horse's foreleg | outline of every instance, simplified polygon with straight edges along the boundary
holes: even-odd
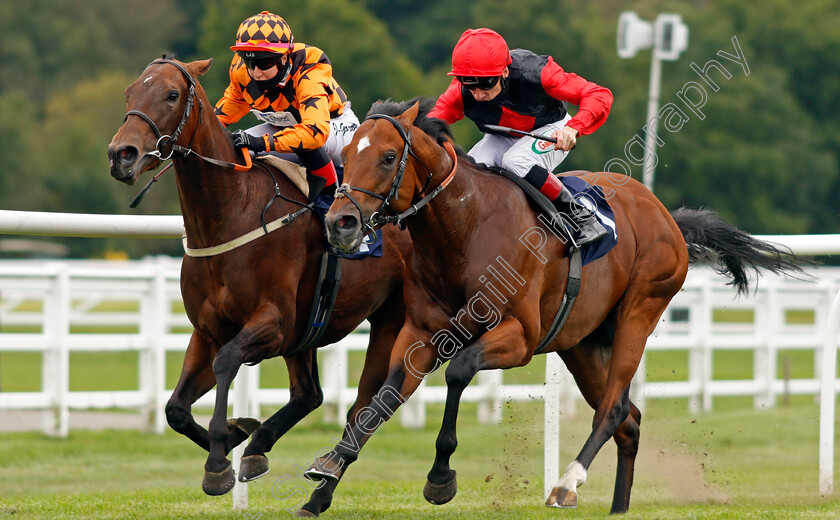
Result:
[[[457,446],[456,424],[461,395],[479,370],[510,367],[520,365],[527,355],[524,332],[520,322],[512,318],[504,320],[492,330],[484,334],[476,343],[461,350],[451,359],[446,370],[447,396],[442,424],[436,443],[436,456],[423,491],[425,499],[433,504],[444,504],[453,499],[457,491],[456,472],[450,468],[450,458]]]
[[[283,434],[323,403],[323,393],[319,382],[316,350],[309,351],[289,358],[284,358],[288,369],[290,384],[290,401],[263,423],[255,432],[251,441],[244,451],[238,479],[243,482],[256,479],[268,472],[268,460],[265,455]]]
[[[217,382],[212,368],[212,364],[216,349],[210,341],[194,330],[186,352],[179,381],[165,408],[167,422],[173,430],[186,436],[203,449],[209,451],[210,444],[209,435],[206,429],[196,422],[191,412],[191,405],[213,387]],[[259,425],[259,420],[248,418],[239,418],[228,421],[228,439],[226,443],[225,453],[246,439]]]
[[[208,391],[217,383],[212,368],[214,350],[210,342],[194,330],[186,351],[179,380],[165,408],[165,412],[168,423],[173,430],[186,436],[205,450],[209,450],[209,439],[207,430],[196,422],[191,412],[191,407],[194,402]]]
[[[243,327],[237,335],[219,350],[213,362],[213,370],[217,381],[216,400],[212,417],[209,426],[210,450],[205,466],[205,475],[202,485],[203,490],[210,495],[219,495],[227,493],[234,485],[234,472],[230,462],[226,457],[230,441],[229,429],[227,419],[228,400],[231,384],[245,358],[246,346],[249,351],[256,350],[280,340],[276,327],[277,319],[275,315],[261,314],[258,320],[254,319]]]
[[[201,488],[209,495],[221,495],[227,493],[234,486],[234,472],[230,462],[226,457],[226,446],[228,438],[227,418],[228,398],[230,387],[241,365],[243,356],[237,343],[232,342],[221,348],[213,363],[213,369],[217,380],[216,399],[214,410],[209,426],[209,436],[210,442],[209,453],[205,466],[205,474]]]
[[[360,451],[372,434],[396,412],[397,408],[413,394],[426,375],[431,374],[439,364],[436,349],[426,341],[414,341],[420,336],[415,332],[408,333],[404,327],[391,354],[390,369],[384,383],[372,400],[371,404],[359,410],[355,417],[355,424],[348,424],[345,428],[341,441],[329,452],[321,456],[304,472],[304,476],[312,480],[325,480],[335,483],[342,477],[349,465],[357,459]],[[335,485],[323,485],[314,492],[298,514],[317,516],[330,505]]]
[[[402,291],[395,291],[374,314],[369,317],[370,325],[369,343],[365,355],[365,360],[358,384],[358,390],[356,400],[347,412],[347,425],[355,425],[359,411],[370,405],[375,395],[383,385],[388,374],[391,352],[394,347],[396,339],[405,321],[405,311]]]

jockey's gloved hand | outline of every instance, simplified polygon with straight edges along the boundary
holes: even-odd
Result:
[[[237,130],[230,133],[233,141],[234,147],[238,149],[244,147],[257,152],[266,152],[266,140],[260,136],[255,136],[247,133],[243,130]]]

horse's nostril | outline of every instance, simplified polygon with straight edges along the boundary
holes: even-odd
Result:
[[[337,224],[338,228],[344,230],[352,230],[356,228],[358,221],[356,217],[347,215],[342,217],[338,219]]]
[[[130,146],[119,149],[115,153],[116,157],[120,162],[125,163],[133,163],[136,159],[138,155],[138,152],[136,148]]]

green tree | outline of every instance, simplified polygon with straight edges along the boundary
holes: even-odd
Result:
[[[357,114],[363,117],[374,100],[384,98],[405,99],[422,91],[423,77],[418,68],[397,50],[384,25],[369,13],[349,0],[306,0],[287,5],[273,12],[283,17],[290,24],[296,41],[315,46],[326,52],[333,67],[335,77],[347,93]],[[201,81],[215,103],[228,83],[228,69],[232,56],[230,49],[238,26],[244,19],[265,9],[264,3],[251,0],[230,1],[214,0],[207,3],[201,24],[200,53],[215,60],[213,69]]]
[[[22,89],[41,102],[51,91],[57,91],[111,69],[140,71],[152,59],[170,49],[185,21],[180,11],[172,9],[170,2],[163,0],[147,0],[143,2],[114,2],[110,0],[67,0],[59,2],[48,0],[31,0],[25,4],[14,2],[0,2],[0,33],[2,37],[0,56],[3,66],[0,70],[0,92],[10,88]]]

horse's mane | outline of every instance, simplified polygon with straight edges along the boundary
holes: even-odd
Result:
[[[410,108],[418,101],[420,105],[418,114],[413,124],[432,137],[440,144],[446,139],[452,140],[452,135],[448,125],[440,119],[428,116],[429,112],[433,109],[435,101],[431,98],[419,96],[403,102],[395,102],[389,99],[375,102],[372,106],[367,115],[379,114],[391,116],[396,116],[400,115]]]
[[[396,102],[389,99],[375,102],[366,115],[379,114],[397,116],[403,113],[419,101],[420,105],[417,117],[413,123],[419,128],[432,137],[441,145],[446,138],[452,141],[459,159],[468,163],[480,170],[489,170],[486,165],[477,163],[455,143],[449,126],[441,119],[427,116],[433,108],[435,102],[431,98],[419,96],[403,102]]]

